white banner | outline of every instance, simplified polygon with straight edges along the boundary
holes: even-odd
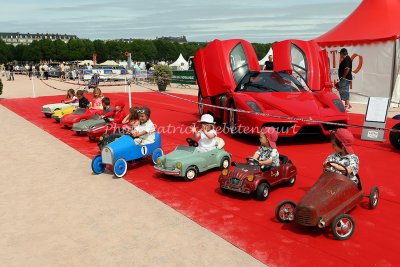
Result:
[[[391,91],[392,81],[394,48],[395,42],[391,41],[388,41],[384,43],[375,43],[366,45],[346,46],[349,55],[352,59],[353,77],[350,93],[350,102],[367,103],[368,97],[372,96],[381,97],[391,97]],[[328,56],[330,61],[331,75],[332,80],[334,83],[338,81],[338,69],[340,61],[340,56],[339,52],[342,47],[330,47],[325,48],[328,52]],[[367,97],[360,96],[356,94],[366,95]]]

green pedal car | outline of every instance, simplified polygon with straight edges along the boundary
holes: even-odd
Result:
[[[223,149],[224,141],[220,138],[217,139],[217,144],[216,148],[206,152],[199,152],[196,148],[198,145],[197,141],[187,137],[188,146],[183,146],[181,145],[177,146],[175,150],[166,155],[159,157],[156,161],[155,170],[164,174],[182,177],[187,181],[192,181],[196,179],[199,173],[206,171],[213,168],[227,169],[230,165],[231,161],[231,155]]]

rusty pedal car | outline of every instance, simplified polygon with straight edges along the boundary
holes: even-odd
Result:
[[[370,196],[365,196],[362,188],[360,178],[358,186],[348,178],[347,169],[342,174],[325,171],[317,181],[297,204],[289,200],[281,202],[277,207],[275,213],[277,219],[281,222],[287,223],[292,221],[304,226],[316,226],[323,228],[330,226],[334,237],[340,240],[345,240],[350,238],[354,232],[355,228],[355,223],[353,218],[347,213],[363,201],[363,197],[369,197],[369,206],[371,210],[377,206],[379,198],[379,191],[378,187],[373,187],[370,192]],[[335,162],[328,162],[329,167],[333,163],[343,166]]]
[[[288,186],[293,186],[296,180],[297,170],[296,168],[287,156],[281,155],[279,157],[281,165],[278,167],[265,170],[259,165],[259,161],[251,157],[247,157],[247,163],[234,163],[235,168],[229,171],[230,170],[224,169],[219,177],[220,188],[223,193],[227,193],[230,191],[234,191],[247,194],[255,193],[255,198],[261,201],[266,200],[269,195],[269,191],[271,187],[281,184],[285,184]]]

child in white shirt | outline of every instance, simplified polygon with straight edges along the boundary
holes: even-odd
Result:
[[[206,152],[216,148],[217,143],[215,138],[217,135],[217,133],[214,128],[214,124],[215,124],[213,116],[209,114],[205,114],[201,116],[201,120],[199,121],[201,124],[201,128],[198,132],[195,126],[192,129],[195,138],[200,138],[197,149],[200,152]]]

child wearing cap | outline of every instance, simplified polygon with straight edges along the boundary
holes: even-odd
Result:
[[[138,124],[131,132],[131,134],[135,139],[135,143],[141,145],[153,143],[155,142],[155,126],[151,120],[150,121],[150,116],[151,112],[149,108],[145,106],[143,106],[137,110],[139,122],[139,126]]]
[[[253,156],[253,158],[258,160],[261,166],[265,166],[264,169],[267,169],[277,167],[280,165],[279,157],[279,153],[276,146],[276,142],[278,138],[278,134],[274,127],[265,127],[261,129],[260,136],[259,141],[260,139],[260,145],[257,150]]]
[[[122,121],[125,117],[126,115],[123,109],[124,109],[125,104],[121,101],[117,101],[115,105],[115,109],[103,115],[102,117],[106,117],[110,119],[109,120],[119,124],[123,122]]]
[[[209,114],[203,114],[199,122],[201,123],[201,129],[198,131],[194,125],[192,128],[192,132],[194,133],[194,137],[196,138],[200,138],[197,149],[200,152],[206,152],[216,148],[217,145],[215,137],[217,136],[217,133],[214,128],[214,124],[215,124],[213,116]]]
[[[331,143],[335,153],[328,156],[326,160],[323,164],[324,170],[333,172],[342,173],[341,171],[345,171],[343,167],[335,163],[331,163],[331,166],[328,166],[327,162],[336,162],[346,167],[349,177],[357,186],[359,182],[356,176],[359,170],[359,158],[355,155],[352,147],[353,139],[353,135],[346,129],[340,128],[336,132],[331,133]]]

